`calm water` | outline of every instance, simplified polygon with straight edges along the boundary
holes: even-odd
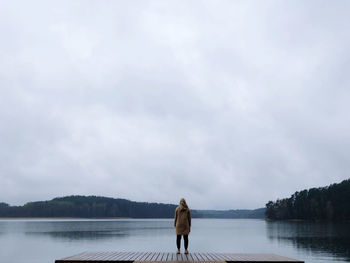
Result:
[[[173,225],[173,220],[156,219],[148,220],[54,220],[47,219],[43,220],[0,220],[0,262],[7,263],[47,263],[59,258],[86,251],[175,251],[175,237]],[[189,250],[195,252],[270,253],[274,253],[305,260],[307,262],[350,262],[350,223],[334,224],[295,222],[267,222],[263,220],[241,219],[228,220],[224,219],[194,219],[190,240]]]

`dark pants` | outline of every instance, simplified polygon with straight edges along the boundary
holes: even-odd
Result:
[[[188,235],[183,235],[184,241],[184,246],[187,251],[188,245]],[[181,235],[177,235],[177,248],[180,249],[181,241]]]

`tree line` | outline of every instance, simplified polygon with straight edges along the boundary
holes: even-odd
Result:
[[[318,188],[313,188],[294,193],[290,198],[279,199],[274,202],[270,200],[266,205],[266,216],[268,219],[279,220],[291,219],[312,220],[328,220],[332,221],[339,220],[350,220],[350,178],[340,183]]]
[[[0,203],[0,217],[65,217],[88,218],[173,218],[176,205],[168,204],[140,202],[136,202],[124,199],[118,199],[106,197],[92,196],[68,196],[64,197],[60,197],[47,201],[30,202],[22,206],[11,206],[5,203]],[[264,218],[265,208],[253,210],[225,210],[221,211],[209,210],[191,210],[192,217],[220,218]]]
[[[172,217],[176,206],[170,204],[166,204],[135,202],[124,199],[117,199],[105,197],[93,196],[68,196],[55,198],[49,201],[45,201],[29,202],[22,206],[10,206],[4,203],[0,204],[0,216],[5,217],[71,217],[94,218],[122,217],[131,218],[157,218]]]

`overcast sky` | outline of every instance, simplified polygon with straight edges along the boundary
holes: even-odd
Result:
[[[350,176],[350,1],[136,1],[0,1],[0,201],[16,204],[74,194],[117,197],[140,201],[177,203],[184,196],[191,208],[218,209],[263,207],[267,201],[290,196],[294,191],[336,183]]]

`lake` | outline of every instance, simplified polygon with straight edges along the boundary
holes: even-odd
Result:
[[[0,219],[0,263],[52,263],[57,259],[79,253],[83,251],[159,251],[176,252],[173,219],[131,219],[95,220],[73,219]],[[247,219],[193,219],[191,233],[189,237],[189,251],[196,252],[258,253],[274,253],[310,262],[350,262],[350,223],[271,222],[263,220]]]

